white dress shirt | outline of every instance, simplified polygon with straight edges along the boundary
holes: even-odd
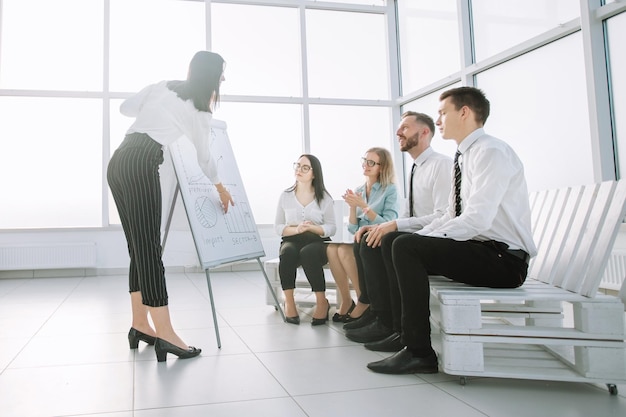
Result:
[[[458,145],[461,155],[459,159],[462,177],[461,188],[462,214],[455,218],[454,207],[454,190],[450,191],[448,208],[446,213],[416,233],[427,236],[452,238],[459,241],[470,240],[494,240],[508,244],[510,249],[523,249],[533,257],[537,251],[532,236],[529,200],[523,165],[511,147],[503,141],[488,135],[480,127],[469,135]]]
[[[415,159],[416,168],[413,177],[413,183],[414,217],[409,217],[409,198],[407,198],[402,218],[397,218],[396,223],[398,231],[416,231],[444,213],[447,207],[452,181],[452,158],[436,152],[430,146]]]
[[[126,133],[145,133],[162,145],[169,145],[184,135],[192,142],[195,147],[200,168],[213,184],[221,183],[216,164],[212,157],[210,150],[210,125],[212,118],[212,113],[196,110],[192,100],[183,100],[167,87],[167,80],[146,87],[122,103],[119,111],[126,116],[137,118]]]

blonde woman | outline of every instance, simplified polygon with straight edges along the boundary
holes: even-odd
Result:
[[[391,154],[386,148],[374,147],[367,150],[361,161],[363,171],[366,181],[354,190],[348,189],[342,197],[349,206],[349,217],[348,230],[352,235],[363,226],[381,223],[398,218],[397,203],[397,188],[394,182],[394,169]],[[332,318],[333,322],[348,322],[357,319],[369,311],[369,299],[363,283],[363,272],[359,270],[356,262],[352,244],[341,243],[328,245],[327,254],[329,265],[342,300],[341,306]],[[358,302],[354,303],[350,294],[349,281],[356,292]]]

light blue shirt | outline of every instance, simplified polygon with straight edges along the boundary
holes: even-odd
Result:
[[[369,197],[366,196],[365,184],[356,188],[355,193],[360,193],[367,204],[377,215],[373,222],[365,215],[360,207],[356,208],[357,225],[349,223],[347,229],[352,235],[361,227],[367,225],[384,223],[384,222],[398,218],[398,199],[397,188],[395,184],[390,184],[383,188],[379,182],[375,182],[372,186]]]

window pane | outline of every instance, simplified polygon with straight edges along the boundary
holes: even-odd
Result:
[[[618,163],[620,174],[620,178],[626,178],[626,80],[624,76],[626,73],[626,51],[623,45],[623,40],[626,39],[626,13],[622,13],[612,18],[607,20],[608,47],[611,77],[612,99],[614,122],[615,136],[617,144],[618,158]]]
[[[402,78],[402,90],[404,95],[430,84],[460,70],[460,58],[457,4],[457,0],[440,0],[436,2],[428,0],[398,0],[400,56],[400,62]]]
[[[0,153],[0,195],[7,196],[0,205],[0,228],[100,227],[102,222],[101,198],[102,170],[102,109],[100,100],[8,97],[0,97],[0,114],[11,114],[0,123],[0,137],[11,138],[9,147]],[[32,116],[36,114],[36,124]]]
[[[580,16],[580,2],[576,0],[553,0],[549,1],[541,0],[472,0],[473,34],[474,34],[476,62],[496,54]]]
[[[110,155],[116,150],[123,140],[126,133],[130,126],[135,120],[135,118],[122,115],[119,110],[120,106],[123,101],[122,99],[112,99],[110,102]]]
[[[316,97],[365,99],[388,99],[390,95],[386,24],[384,15],[364,13],[342,12],[318,10],[307,10],[306,15],[307,33],[309,96]]]
[[[137,91],[149,84],[166,79],[185,79],[191,58],[197,51],[206,49],[205,22],[205,7],[203,2],[165,0],[110,0],[110,90],[115,91]]]
[[[135,119],[120,114],[119,108],[123,100],[119,99],[112,99],[110,102],[110,128],[109,151],[110,156],[112,156],[114,152],[119,146],[123,140],[126,132]],[[120,224],[119,214],[118,213],[112,196],[107,184],[108,195],[109,224]],[[105,161],[105,166],[108,165],[108,161]]]
[[[294,182],[292,163],[302,153],[302,109],[301,105],[271,104],[231,103],[223,102],[215,113],[215,118],[226,122],[228,134],[247,195],[257,224],[273,224],[279,195]]]
[[[316,106],[310,107],[311,125],[311,153],[319,158],[324,172],[324,180],[326,187],[334,199],[340,199],[347,188],[353,188],[365,182],[360,159],[364,155],[367,149],[374,146],[385,147],[393,154],[394,130],[391,125],[391,118],[389,109],[376,107],[338,106]]]
[[[227,62],[226,73],[226,80],[221,89],[222,94],[289,96],[302,96],[302,91],[299,10],[295,8],[218,4],[212,4],[211,9],[211,26],[213,50],[221,54]]]
[[[11,89],[70,90],[102,90],[103,44],[103,0],[60,0],[56,1],[44,0],[2,0],[1,5],[1,30],[0,88]]]
[[[214,118],[227,122],[227,131],[256,224],[273,224],[278,197],[282,191],[293,183],[292,163],[302,152],[302,110],[301,105],[233,103],[222,102],[216,111]],[[119,145],[133,120],[120,114],[118,110],[122,100],[111,101],[111,145],[112,153]],[[110,224],[120,224],[119,216],[109,190],[109,210]],[[165,196],[169,191],[170,179],[167,172],[162,178],[164,197],[167,201],[172,201]],[[164,162],[169,164],[169,159]]]
[[[589,116],[586,92],[581,33],[578,32],[477,75],[478,86],[484,91],[491,103],[491,115],[486,124],[486,131],[510,144],[523,161],[530,190],[557,188],[594,182],[591,152]],[[529,68],[540,68],[540,71],[528,71]]]

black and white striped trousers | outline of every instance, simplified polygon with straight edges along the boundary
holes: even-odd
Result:
[[[126,238],[130,257],[129,288],[130,292],[141,291],[143,304],[153,307],[167,306],[168,301],[160,238],[160,230],[162,210],[161,189],[159,175],[159,167],[163,161],[162,146],[146,134],[140,133],[127,134],[122,143],[113,155],[108,165],[107,180],[120,216],[121,222]]]

